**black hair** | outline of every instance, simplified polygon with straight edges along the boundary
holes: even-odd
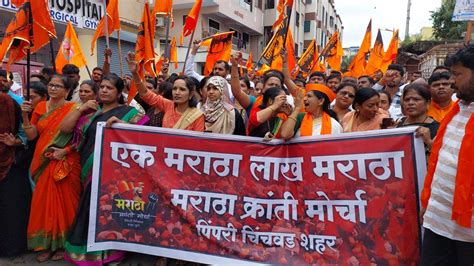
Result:
[[[465,67],[471,69],[471,71],[474,70],[474,59],[473,61],[474,55],[474,45],[469,45],[459,50],[454,54],[448,57],[445,63],[446,66],[450,67],[454,65],[459,63],[463,65]]]
[[[375,82],[373,78],[367,75],[362,75],[361,77],[360,75],[358,79],[365,78],[367,78],[370,84],[373,84],[371,85],[375,84]]]
[[[98,70],[102,72],[103,72],[103,69],[100,67],[96,67],[92,69],[92,72],[96,70]]]
[[[262,104],[258,107],[261,109],[263,109],[267,108],[270,101],[276,99],[274,98],[281,94],[281,92],[284,92],[282,88],[280,87],[271,87],[273,88],[268,88],[263,94]]]
[[[106,80],[111,82],[113,86],[115,86],[119,95],[118,103],[121,104],[125,104],[125,99],[122,93],[125,86],[124,81],[117,75],[113,73],[111,73],[106,75],[105,75],[102,80]]]
[[[33,74],[29,77],[34,77],[40,79],[40,82],[44,84],[46,87],[48,83],[48,81],[43,75],[39,74]]]
[[[333,73],[329,75],[325,80],[325,82],[327,82],[331,79],[335,79],[336,78],[340,81],[342,80],[342,76],[339,74]]]
[[[327,113],[330,116],[337,121],[338,121],[337,114],[331,109],[330,108],[331,101],[330,101],[328,96],[326,94],[319,91],[313,90],[309,91],[311,93],[316,97],[319,99],[324,99],[322,107],[323,111],[323,112]]]
[[[76,65],[72,64],[67,64],[65,65],[64,65],[62,69],[62,73],[65,75],[72,74],[79,74],[80,70],[79,69]]]
[[[74,88],[74,85],[72,81],[64,75],[58,74],[56,74],[52,76],[51,79],[56,78],[60,79],[62,82],[64,86],[64,87],[68,92],[72,92]],[[72,93],[68,93],[70,94]]]
[[[7,72],[5,70],[1,69],[0,70],[0,76],[3,77],[7,78]]]
[[[194,93],[196,90],[196,85],[194,81],[189,77],[183,75],[179,75],[174,81],[175,82],[178,80],[183,80],[185,83],[189,91],[189,94],[192,95],[191,99],[189,100],[188,105],[190,107],[196,107],[198,103],[198,101],[195,96]]]
[[[308,79],[310,80],[313,76],[317,76],[321,77],[325,80],[326,79],[326,75],[323,72],[319,71],[314,71],[316,72],[312,72],[309,76]]]
[[[37,94],[41,97],[44,98],[48,98],[48,94],[47,87],[41,82],[35,81],[30,83],[30,90],[34,91]]]
[[[93,92],[97,95],[99,88],[99,87],[94,81],[90,80],[83,80],[85,81],[81,82],[80,86],[85,85],[83,84],[90,86]]]
[[[41,74],[45,75],[43,74],[45,74],[49,76],[50,77],[55,74],[56,74],[56,71],[51,67],[44,67],[43,69],[42,67]],[[49,83],[49,80],[48,81]]]
[[[144,81],[147,83],[153,84],[152,85],[153,89],[156,89],[156,83],[154,78],[148,78]]]
[[[338,92],[345,87],[349,86],[353,88],[354,88],[354,89],[356,93],[359,89],[359,88],[356,83],[350,82],[344,82],[340,84],[336,89],[336,93]]]
[[[438,73],[433,73],[428,80],[428,84],[430,85],[434,82],[443,79],[449,80],[451,77],[451,76],[450,72],[436,72]]]
[[[375,90],[371,88],[361,88],[356,92],[353,104],[353,108],[355,109],[356,105],[361,105],[366,101],[375,96],[379,96],[379,93]]]
[[[382,90],[383,91],[379,91],[379,95],[383,94],[387,96],[388,102],[390,105],[392,101],[392,98],[390,94],[386,91]]]
[[[411,73],[413,74],[421,74],[421,71],[415,71],[413,72]]]
[[[264,73],[263,84],[265,84],[270,78],[275,77],[279,79],[281,83],[281,86],[283,86],[284,82],[284,76],[282,72],[278,70],[272,70],[274,69],[270,70],[269,70]]]
[[[306,82],[304,78],[302,77],[296,77],[294,80],[295,84],[297,82],[301,82],[303,85],[304,87],[306,84]]]
[[[179,74],[173,73],[168,77],[167,81],[173,84],[176,79],[177,79],[178,75]]]
[[[408,91],[414,91],[421,96],[427,101],[431,101],[431,94],[428,86],[424,84],[416,83],[411,83],[404,88],[402,97],[404,98],[406,95]]]
[[[224,63],[225,69],[227,72],[230,72],[230,66],[228,62],[224,60],[219,60],[214,64],[219,64]]]
[[[169,82],[165,81],[161,83],[160,83],[158,87],[158,90],[159,92],[164,98],[172,100],[172,94],[173,84]]]
[[[240,77],[240,78],[239,80],[244,82],[249,90],[250,88],[251,90],[251,85],[249,79],[246,77]]]
[[[398,64],[391,64],[388,66],[388,70],[394,70],[399,72],[401,76],[404,76],[405,72],[405,71],[402,65]]]
[[[196,90],[198,94],[202,97],[202,89],[206,86],[207,82],[210,77],[204,77],[199,83],[196,87]]]
[[[440,65],[436,66],[433,70],[432,73],[436,72],[438,70],[442,69],[448,71],[446,72],[450,72],[450,68],[446,66],[442,65]]]

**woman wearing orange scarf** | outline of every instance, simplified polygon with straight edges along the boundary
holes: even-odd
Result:
[[[331,89],[324,85],[318,84],[306,84],[306,94],[304,97],[305,113],[299,113],[302,102],[302,91],[298,92],[294,110],[282,126],[281,133],[281,137],[288,140],[294,136],[311,136],[342,133],[342,128],[336,119],[337,115],[332,111],[330,109],[330,103],[335,99],[336,95]]]
[[[50,259],[60,261],[63,257],[66,236],[73,222],[78,206],[81,191],[79,154],[69,145],[73,134],[65,134],[59,131],[59,126],[64,118],[75,109],[75,103],[65,101],[69,91],[74,87],[66,76],[54,75],[48,85],[49,101],[40,102],[33,111],[31,122],[28,116],[32,109],[32,102],[26,102],[22,105],[24,128],[28,140],[38,139],[30,169],[30,173],[35,186],[33,191],[30,216],[28,227],[28,248],[37,251],[47,251],[36,258],[40,263]]]

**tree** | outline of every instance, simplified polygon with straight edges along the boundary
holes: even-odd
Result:
[[[452,16],[454,9],[456,0],[443,0],[440,8],[435,11],[431,11],[431,18],[433,22],[434,37],[437,39],[447,40],[448,39],[462,39],[462,33],[466,31],[466,23],[462,22],[452,21]]]

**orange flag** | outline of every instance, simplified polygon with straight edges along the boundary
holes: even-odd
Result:
[[[78,40],[78,39],[71,22],[69,21],[66,31],[55,61],[56,65],[56,69],[58,73],[61,73],[64,65],[69,64],[73,64],[77,66],[77,67],[81,67],[86,65],[86,61]]]
[[[366,55],[370,52],[371,42],[371,35],[372,21],[371,19],[367,27],[365,35],[358,52],[353,59],[351,63],[348,67],[347,71],[351,73],[353,77],[358,77],[364,74],[365,73],[366,59]]]
[[[138,31],[135,49],[135,60],[137,61],[139,74],[143,80],[144,76],[144,70],[154,76],[156,76],[155,69],[154,70],[155,58],[154,47],[153,43],[152,28],[155,27],[151,23],[148,0],[145,4],[142,17]],[[133,81],[128,95],[128,103],[130,103],[137,93],[137,89]]]
[[[179,45],[182,46],[183,46],[183,35],[181,32],[180,37],[180,41]]]
[[[336,31],[331,37],[330,39],[324,48],[321,52],[321,56],[323,56],[330,67],[335,70],[340,71],[341,61],[343,54],[343,50],[341,42],[339,36],[338,32]]]
[[[247,71],[250,71],[254,69],[253,61],[253,57],[251,51],[247,60],[246,65]]]
[[[207,76],[211,73],[216,62],[220,60],[229,61],[231,55],[232,47],[232,38],[234,33],[233,31],[227,32],[219,34],[213,35],[211,43],[206,60],[206,63],[204,69],[204,75]]]
[[[376,40],[370,54],[365,70],[365,74],[371,76],[375,74],[380,69],[385,52],[384,53],[383,41],[380,30],[379,28],[377,35]]]
[[[261,68],[255,72],[255,75],[258,76],[262,76],[266,71],[270,70],[270,67],[268,66],[269,65],[263,64]]]
[[[114,30],[119,30],[121,29],[119,16],[118,0],[109,0],[106,11],[107,19],[108,35],[112,34]],[[98,38],[106,35],[105,30],[105,16],[103,16],[99,22],[99,23],[95,31],[91,44],[91,55],[93,55],[96,42]]]
[[[305,50],[305,51],[301,57],[298,62],[298,66],[299,66],[304,75],[309,73],[313,71],[314,68],[319,68],[319,56],[317,48],[316,40],[314,38],[313,40]]]
[[[183,28],[183,35],[186,36],[190,35],[195,29],[199,15],[202,4],[202,0],[197,0],[192,8],[186,17],[185,22],[185,24]]]
[[[399,32],[400,31],[396,30],[393,35],[388,48],[387,49],[383,58],[381,66],[381,70],[385,73],[387,71],[388,67],[392,62],[396,60],[398,52],[399,37],[398,36]]]
[[[288,29],[288,33],[286,41],[285,46],[287,53],[288,67],[290,71],[290,72],[295,68],[297,64],[295,55],[294,46],[294,41],[293,41],[291,29]],[[278,44],[276,49],[274,50],[274,54],[272,59],[271,62],[271,68],[274,69],[279,70],[281,71],[283,67],[283,60],[281,56],[280,57],[280,52],[282,47],[283,46],[279,44],[284,42],[283,41],[284,36],[280,36],[278,40]]]
[[[165,59],[162,55],[158,61],[157,61],[155,65],[155,69],[157,74],[160,73],[162,66],[162,65],[165,60]]]
[[[171,40],[170,51],[170,62],[174,62],[175,64],[175,69],[179,68],[178,67],[177,49],[176,44],[176,37],[173,37],[172,42]]]
[[[10,65],[26,57],[28,47],[30,47],[30,52],[34,53],[50,42],[50,36],[56,38],[56,32],[53,23],[49,14],[49,9],[46,1],[35,1],[31,2],[28,0],[17,0],[15,2],[19,8],[15,16],[6,28],[0,49],[0,62],[2,61],[9,51],[9,59],[7,65],[7,71]]]
[[[172,11],[173,0],[160,0],[159,1],[155,1],[155,4],[153,9],[152,12],[153,15],[158,14],[170,14]]]

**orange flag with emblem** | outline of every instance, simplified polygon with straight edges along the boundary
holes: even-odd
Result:
[[[399,36],[398,37],[399,32],[400,31],[396,30],[393,35],[387,50],[384,55],[381,66],[381,70],[385,73],[387,71],[388,67],[392,62],[396,60],[398,52]]]
[[[320,71],[318,70],[312,70],[315,69],[319,69],[320,66],[319,61],[319,56],[316,41],[314,38],[312,41],[305,50],[305,51],[301,57],[298,62],[298,65],[303,73],[304,76],[308,74],[313,71]]]
[[[231,56],[232,46],[232,38],[234,33],[232,30],[231,32],[227,32],[219,34],[212,36],[212,40],[209,48],[204,69],[204,75],[207,76],[211,73],[216,62],[220,60],[229,61]]]
[[[201,8],[202,4],[202,0],[197,0],[192,8],[186,17],[185,22],[185,24],[183,28],[183,35],[186,36],[190,35],[195,29],[199,15]]]
[[[321,56],[323,56],[330,67],[335,70],[340,71],[341,62],[343,54],[343,50],[338,31],[336,31],[331,37],[327,44],[326,45],[321,52]]]
[[[86,65],[86,61],[78,40],[78,39],[71,22],[69,21],[64,37],[55,60],[57,73],[61,73],[64,65],[69,64],[73,64],[78,67],[82,67]]]
[[[4,59],[8,52],[9,54],[9,59],[7,63],[7,71],[10,65],[26,57],[27,53],[27,48],[29,47],[32,54],[50,42],[50,36],[56,38],[56,32],[50,16],[49,9],[46,1],[40,1],[18,0],[12,3],[17,4],[19,8],[14,17],[7,27],[4,35],[0,49],[0,62]]]
[[[366,55],[370,52],[371,42],[371,36],[372,20],[370,20],[369,24],[368,24],[364,38],[360,46],[359,50],[353,59],[350,65],[348,66],[347,71],[351,73],[351,76],[355,77],[359,77],[365,73],[366,59]]]
[[[146,1],[145,3],[142,17],[138,31],[135,49],[135,59],[138,65],[138,72],[142,79],[144,79],[144,70],[152,75],[156,77],[155,68],[155,56],[153,39],[152,32],[152,27],[154,27],[151,21],[148,2]],[[132,82],[128,96],[128,103],[130,103],[137,93],[136,85]]]
[[[365,74],[371,76],[373,76],[381,67],[382,61],[384,57],[385,51],[384,53],[383,41],[380,30],[379,28],[377,35],[376,40],[372,49],[370,53],[370,56],[368,60],[367,65],[365,69]]]
[[[247,71],[250,71],[254,69],[253,61],[253,57],[251,51],[247,60],[246,65]]]
[[[120,24],[119,13],[118,0],[109,0],[109,2],[107,5],[106,12],[106,16],[103,16],[99,22],[99,23],[95,31],[91,44],[91,55],[95,54],[94,53],[95,45],[98,38],[106,35],[105,28],[105,17],[107,17],[107,21],[108,35],[112,34],[114,30],[120,30],[121,28]]]
[[[170,58],[169,60],[175,64],[175,69],[179,68],[178,67],[177,46],[176,48],[176,37],[173,37],[173,38],[170,45]]]

